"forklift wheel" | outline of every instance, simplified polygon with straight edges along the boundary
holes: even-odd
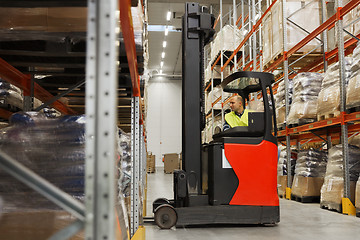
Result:
[[[156,199],[153,203],[153,213],[155,213],[155,210],[160,206],[164,204],[170,204],[169,200],[165,198],[160,198]]]
[[[169,229],[175,225],[177,221],[177,215],[175,210],[174,207],[168,204],[163,204],[156,209],[155,212],[154,216],[155,222],[161,229]]]

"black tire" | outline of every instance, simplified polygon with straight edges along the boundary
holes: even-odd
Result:
[[[169,229],[175,225],[177,221],[177,214],[175,210],[171,205],[167,204],[164,204],[160,206],[155,210],[154,219],[156,224],[162,229]]]

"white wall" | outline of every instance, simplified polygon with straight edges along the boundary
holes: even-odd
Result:
[[[157,77],[155,78],[151,78],[147,87],[148,97],[148,104],[146,124],[147,136],[147,150],[152,152],[156,157],[156,166],[163,166],[162,159],[162,155],[168,153],[180,153],[181,151],[181,109],[181,80],[168,79],[164,77]]]

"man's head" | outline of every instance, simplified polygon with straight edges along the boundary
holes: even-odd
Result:
[[[241,114],[243,111],[244,110],[243,101],[242,97],[238,95],[234,95],[236,96],[231,97],[230,102],[230,106],[231,110],[239,114]]]

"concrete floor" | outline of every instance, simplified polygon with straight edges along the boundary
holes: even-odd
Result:
[[[145,224],[147,240],[171,240],[175,239],[184,240],[190,239],[203,240],[231,239],[262,240],[260,239],[273,240],[290,240],[309,240],[313,239],[320,240],[352,240],[359,239],[360,235],[360,219],[352,216],[348,216],[326,210],[320,209],[319,204],[303,204],[293,201],[280,199],[280,204],[281,214],[280,223],[273,227],[253,226],[204,227],[176,228],[174,227],[169,230],[162,230],[154,224],[150,223]],[[148,174],[147,216],[152,216],[152,201],[159,197],[163,197],[173,199],[172,184],[172,174],[165,174],[162,168],[158,168],[155,174]]]

